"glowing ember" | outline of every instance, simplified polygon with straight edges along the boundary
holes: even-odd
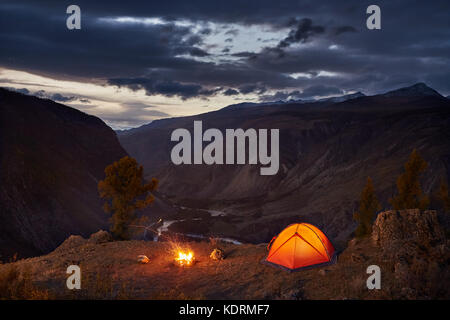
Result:
[[[185,252],[178,251],[178,255],[175,259],[180,266],[190,266],[194,263],[195,259],[193,252],[189,251],[188,253],[183,253]]]

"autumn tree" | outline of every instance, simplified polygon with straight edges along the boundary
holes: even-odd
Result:
[[[405,165],[405,172],[398,177],[397,184],[398,194],[391,199],[390,202],[394,209],[398,210],[405,209],[411,209],[418,208],[423,210],[429,207],[429,197],[423,194],[420,184],[420,175],[424,172],[428,165],[426,161],[420,156],[416,149],[414,149]]]
[[[135,159],[127,156],[106,167],[105,172],[105,179],[99,182],[98,187],[99,193],[101,198],[106,200],[104,206],[104,210],[111,215],[111,233],[118,239],[124,240],[130,237],[129,226],[136,218],[136,210],[145,208],[154,201],[154,196],[150,193],[156,189],[158,182],[154,177],[150,183],[145,183],[143,176],[143,167],[139,165]]]
[[[441,181],[441,182],[438,193],[438,199],[441,201],[442,205],[443,208],[445,212],[450,213],[450,200],[448,186],[448,185],[443,178]]]
[[[372,179],[368,176],[366,185],[363,190],[361,194],[359,211],[354,214],[353,218],[358,222],[358,226],[355,232],[357,237],[363,237],[370,234],[372,230],[372,223],[374,218],[377,211],[381,209],[380,203],[379,203],[375,193],[373,184]]]

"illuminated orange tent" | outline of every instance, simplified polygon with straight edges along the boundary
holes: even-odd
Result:
[[[268,246],[269,250],[268,257],[263,261],[267,264],[277,266],[289,271],[296,271],[307,267],[318,266],[334,263],[336,258],[335,254],[335,250],[331,243],[321,230],[311,224],[305,223],[292,224],[287,227],[276,237],[274,237]]]

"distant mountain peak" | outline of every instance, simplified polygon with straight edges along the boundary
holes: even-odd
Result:
[[[354,99],[367,96],[365,94],[359,91],[358,92],[350,94],[339,96],[327,98],[316,100],[319,101],[327,101],[336,103]]]
[[[402,88],[387,92],[387,93],[383,94],[383,96],[388,97],[396,97],[394,96],[402,97],[427,96],[431,96],[442,97],[442,95],[440,94],[435,90],[429,87],[425,84],[425,83],[421,82],[415,84],[411,86]]]

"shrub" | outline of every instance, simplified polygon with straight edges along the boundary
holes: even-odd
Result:
[[[354,220],[358,221],[358,226],[355,232],[357,237],[363,237],[370,234],[372,230],[372,223],[376,213],[381,207],[376,197],[372,181],[368,176],[366,185],[363,190],[361,194],[360,207],[358,212],[354,213]]]
[[[398,210],[420,208],[418,209],[424,210],[428,208],[430,202],[428,196],[424,195],[421,189],[419,178],[422,173],[424,172],[428,165],[426,161],[420,156],[416,149],[414,149],[405,165],[405,172],[398,177],[397,184],[398,193],[390,202],[394,209]]]

